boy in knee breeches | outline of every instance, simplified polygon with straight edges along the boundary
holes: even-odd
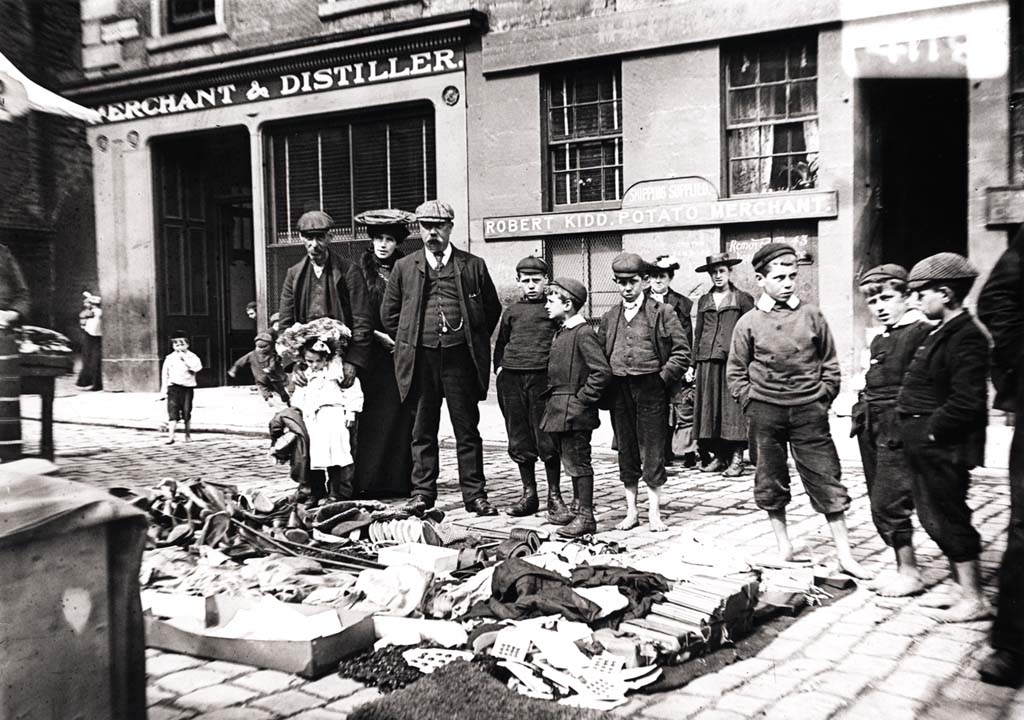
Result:
[[[535,469],[538,456],[544,464],[548,488],[547,509],[549,515],[568,523],[567,511],[559,493],[560,473],[559,460],[553,439],[540,428],[545,402],[542,396],[547,387],[547,367],[551,344],[557,325],[549,316],[545,306],[544,288],[548,281],[548,267],[542,259],[531,256],[521,259],[516,267],[517,279],[523,297],[505,309],[501,318],[493,355],[498,403],[505,421],[509,455],[519,468],[523,489],[522,497],[506,511],[516,517],[535,514],[539,508]]]
[[[617,440],[620,477],[625,489],[627,516],[615,527],[623,531],[638,526],[637,496],[640,479],[647,485],[649,528],[658,533],[667,529],[660,516],[660,491],[666,480],[665,455],[670,399],[679,381],[683,378],[690,361],[690,343],[677,315],[669,305],[648,300],[644,293],[650,267],[639,255],[623,252],[613,260],[612,271],[623,301],[602,316],[598,334],[614,376],[609,388],[612,422]]]
[[[795,249],[783,243],[770,243],[758,249],[752,260],[756,279],[763,292],[754,310],[743,315],[736,324],[726,370],[730,392],[741,404],[750,424],[751,438],[756,445],[755,503],[768,514],[783,562],[793,560],[794,550],[787,531],[786,508],[791,498],[786,444],[792,447],[795,463],[813,509],[825,516],[835,544],[841,569],[855,577],[864,579],[868,574],[852,556],[845,518],[850,500],[841,478],[838,455],[830,433],[828,409],[839,392],[841,376],[832,334],[819,308],[802,303],[794,294],[798,269]]]
[[[197,384],[196,374],[202,369],[202,362],[189,348],[189,338],[183,331],[176,331],[171,334],[172,352],[167,355],[162,366],[160,399],[166,398],[168,414],[168,432],[165,444],[173,444],[178,421],[183,421],[186,442],[191,440],[191,418],[194,390]]]
[[[865,385],[853,413],[853,434],[857,435],[871,506],[872,518],[881,538],[895,553],[897,564],[896,573],[884,573],[869,586],[880,595],[894,597],[908,596],[921,592],[924,586],[912,543],[913,527],[912,469],[907,460],[900,437],[896,401],[910,359],[933,328],[920,311],[908,307],[907,270],[900,265],[886,264],[864,271],[859,282],[859,290],[873,316],[885,328],[871,341],[869,365],[865,377]]]
[[[549,317],[561,325],[552,342],[547,371],[546,401],[540,429],[551,434],[566,473],[572,478],[574,493],[572,514],[566,512],[557,485],[549,487],[549,522],[565,525],[557,532],[564,537],[578,537],[596,532],[593,502],[594,477],[591,462],[591,437],[593,429],[599,426],[598,404],[611,377],[611,371],[596,334],[579,311],[587,302],[588,292],[582,284],[572,279],[558,278],[549,285],[545,306]],[[552,511],[553,505],[561,509],[562,515]]]
[[[906,372],[898,398],[901,435],[913,473],[913,498],[921,524],[949,560],[956,586],[952,595],[943,602],[934,597],[921,602],[948,606],[932,614],[942,622],[965,622],[987,618],[991,609],[981,592],[978,564],[981,548],[980,536],[971,523],[972,512],[967,503],[971,468],[982,464],[988,415],[987,411],[988,339],[962,304],[979,273],[965,258],[954,253],[940,253],[918,262],[910,272],[908,286],[917,293],[921,311],[939,324],[918,347]]]

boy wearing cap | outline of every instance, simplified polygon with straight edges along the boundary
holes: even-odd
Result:
[[[922,592],[924,586],[912,543],[913,525],[912,469],[907,461],[900,438],[896,402],[905,372],[915,351],[932,329],[921,312],[908,307],[907,271],[900,265],[886,264],[864,271],[859,282],[859,290],[873,317],[885,327],[871,342],[869,366],[865,376],[865,384],[854,410],[853,434],[857,435],[871,506],[872,518],[881,538],[896,553],[897,574],[884,573],[869,586],[881,596],[902,597]]]
[[[838,455],[830,433],[828,408],[839,392],[841,376],[833,338],[821,310],[801,302],[794,294],[797,271],[796,251],[784,243],[770,243],[758,249],[753,258],[756,280],[763,291],[754,310],[743,315],[736,324],[727,366],[727,379],[732,396],[737,399],[747,416],[757,453],[754,497],[758,506],[768,514],[783,562],[792,561],[794,552],[787,528],[786,508],[791,498],[786,444],[791,445],[796,465],[813,509],[825,515],[835,545],[841,570],[859,579],[869,575],[852,556],[845,518],[850,499],[841,479]]]
[[[290,399],[286,388],[287,376],[282,366],[281,360],[275,350],[273,336],[268,332],[261,332],[256,336],[253,350],[239,358],[226,373],[232,378],[235,378],[239,370],[246,366],[250,369],[256,386],[264,400],[270,404],[275,393],[280,397],[281,401],[287,405]]]
[[[987,423],[987,382],[989,355],[987,338],[962,303],[979,273],[965,258],[954,253],[938,253],[919,262],[912,268],[907,285],[918,294],[920,309],[928,318],[939,322],[914,353],[904,377],[897,404],[902,437],[913,473],[913,498],[921,524],[949,560],[956,585],[948,598],[924,598],[922,605],[941,608],[932,615],[941,622],[967,622],[987,618],[992,610],[981,592],[978,564],[981,548],[980,536],[971,523],[972,512],[966,501],[970,480],[969,469],[982,464]]]
[[[535,514],[539,508],[535,469],[538,456],[544,464],[548,487],[557,488],[559,483],[559,460],[552,438],[540,428],[545,403],[542,395],[547,387],[547,367],[551,344],[557,325],[545,309],[544,288],[548,280],[547,264],[540,258],[529,256],[519,261],[516,267],[517,279],[523,296],[504,310],[500,320],[493,356],[498,404],[505,420],[509,455],[519,468],[523,489],[522,497],[506,512],[515,517]],[[549,491],[547,507],[549,517],[566,520],[564,503],[559,508]]]
[[[700,469],[705,472],[722,472],[725,477],[738,477],[744,472],[743,454],[747,447],[747,422],[737,401],[730,395],[726,380],[726,367],[734,329],[739,318],[754,308],[753,296],[735,287],[731,280],[732,267],[742,262],[725,252],[706,256],[705,264],[695,268],[695,272],[707,272],[713,288],[698,299],[695,336],[694,361],[696,378],[694,424],[695,434],[704,462]]]
[[[638,526],[637,495],[641,478],[648,487],[649,528],[658,533],[667,529],[660,516],[660,490],[666,481],[665,448],[668,429],[669,401],[678,382],[683,378],[690,361],[690,342],[675,311],[664,303],[648,302],[644,291],[649,275],[648,265],[639,255],[623,252],[613,260],[612,271],[623,302],[602,316],[598,334],[614,376],[610,385],[612,422],[617,440],[620,476],[625,488],[627,515],[616,527],[623,531]]]
[[[670,399],[670,410],[669,429],[665,450],[666,464],[678,456],[682,457],[684,467],[695,467],[697,446],[693,428],[694,395],[692,373],[689,369]],[[691,315],[693,303],[690,299],[671,288],[671,283],[681,264],[670,255],[659,255],[650,269],[649,287],[646,293],[649,299],[669,305],[675,311],[692,348],[693,334]]]
[[[545,307],[547,315],[560,326],[552,341],[547,369],[546,400],[540,428],[551,435],[566,473],[572,478],[574,493],[571,513],[561,497],[557,473],[548,488],[548,521],[557,524],[566,525],[557,532],[564,537],[578,537],[594,533],[596,528],[593,506],[594,477],[591,462],[591,437],[593,429],[599,426],[598,404],[611,378],[611,369],[596,335],[580,312],[589,297],[586,288],[573,279],[557,278],[548,286]]]

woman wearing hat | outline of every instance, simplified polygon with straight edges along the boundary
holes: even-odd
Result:
[[[404,255],[397,246],[410,235],[409,225],[415,221],[414,214],[398,210],[389,209],[364,212],[356,216],[355,221],[366,226],[371,243],[361,257],[360,266],[367,286],[369,303],[374,319],[374,334],[368,366],[361,372],[360,377],[366,402],[358,424],[354,486],[357,495],[369,497],[407,497],[410,493],[412,414],[403,411],[395,376],[393,355],[394,341],[385,331],[380,316],[380,309],[391,271],[396,261]]]
[[[712,282],[712,289],[698,300],[694,344],[694,356],[696,379],[694,421],[694,433],[705,461],[700,470],[707,472],[721,472],[728,477],[740,476],[743,471],[743,453],[747,446],[747,425],[742,410],[727,388],[725,367],[731,345],[733,330],[739,318],[754,307],[753,296],[735,287],[731,281],[731,268],[743,261],[724,253],[707,256],[705,264],[695,268],[696,273],[707,272]]]

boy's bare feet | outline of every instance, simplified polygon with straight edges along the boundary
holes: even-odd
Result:
[[[652,516],[649,517],[649,528],[651,532],[659,533],[667,531],[668,529],[667,525],[662,520],[659,516]]]
[[[190,434],[186,434],[184,437],[184,441],[187,442],[191,442],[192,440],[192,438]]]
[[[985,620],[991,617],[993,608],[984,600],[962,598],[946,610],[932,610],[926,614],[941,623],[960,623]]]
[[[840,569],[845,573],[857,579],[866,580],[873,577],[872,573],[862,566],[852,557],[846,557],[840,556],[838,559]]]
[[[639,526],[639,519],[637,513],[627,513],[626,517],[623,520],[616,524],[615,529],[625,531],[631,530]]]
[[[955,585],[945,590],[941,590],[930,593],[918,600],[918,605],[923,608],[930,609],[946,609],[958,603],[960,600],[962,592],[959,585]]]
[[[890,577],[885,583],[878,584],[874,591],[879,595],[885,597],[906,597],[919,594],[923,592],[925,588],[923,580],[919,573],[907,574],[898,573],[894,577]]]
[[[889,583],[893,582],[898,578],[899,574],[894,568],[887,568],[874,576],[873,578],[864,582],[863,586],[869,590],[876,591]]]
[[[796,554],[794,547],[791,542],[778,540],[777,542],[778,548],[778,560],[784,563],[794,562]]]

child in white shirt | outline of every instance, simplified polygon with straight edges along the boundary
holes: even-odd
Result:
[[[183,332],[177,331],[171,334],[172,351],[165,359],[162,367],[160,400],[166,397],[168,414],[168,434],[165,444],[173,444],[178,421],[184,421],[185,442],[191,441],[190,426],[194,389],[197,384],[196,375],[202,368],[202,363],[198,356],[189,350],[189,339]]]

